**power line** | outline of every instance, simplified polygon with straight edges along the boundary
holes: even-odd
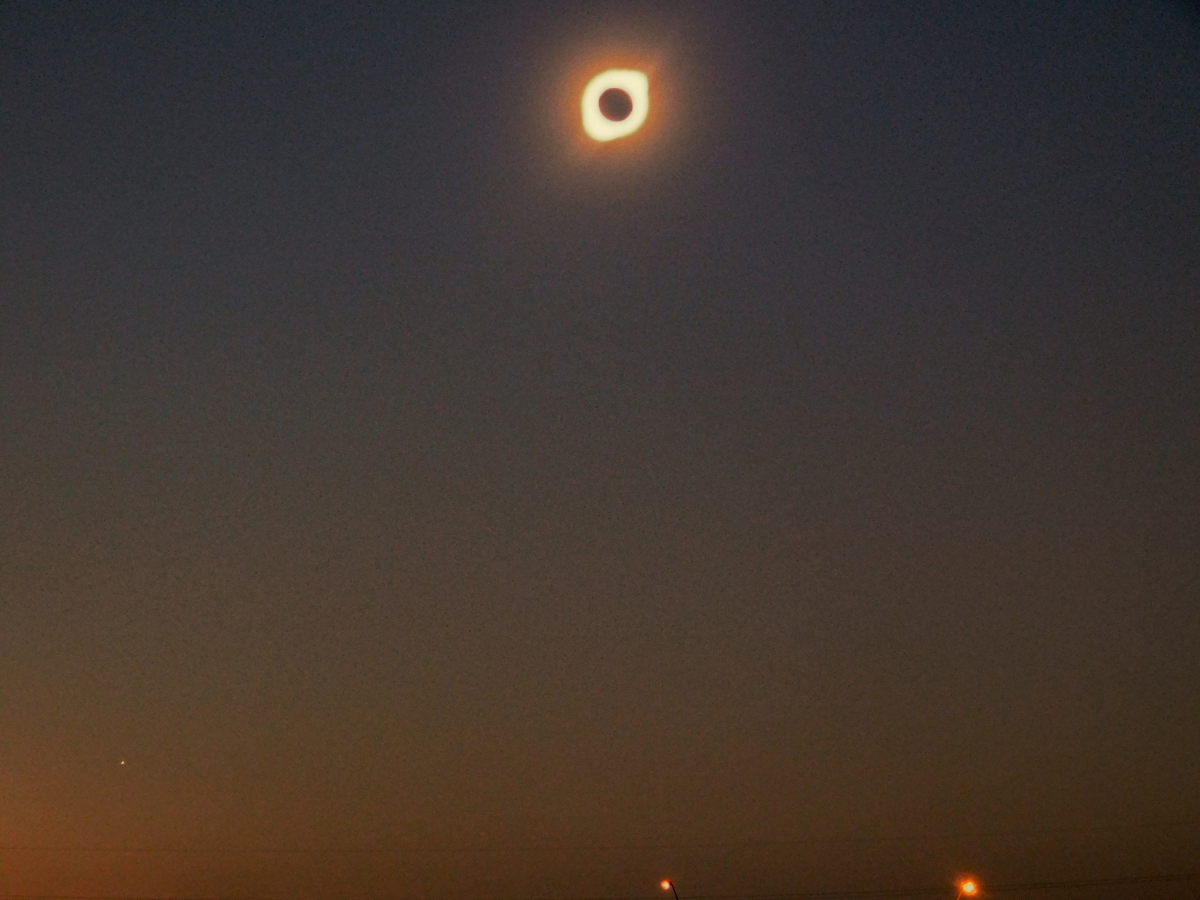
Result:
[[[1184,882],[1200,880],[1200,873],[1188,873],[1186,874],[1147,876],[1129,878],[1046,882],[1032,882],[992,887],[987,890],[1006,892],[1046,890],[1073,888],[1082,888],[1180,882]]]
[[[944,886],[933,888],[915,888],[810,892],[753,895],[734,895],[720,894],[691,896],[688,900],[853,900],[857,898],[884,898],[934,896],[948,896],[954,891]],[[1180,873],[1165,875],[1139,876],[1107,879],[1071,880],[1031,882],[991,885],[986,886],[986,893],[1013,893],[1048,890],[1089,888],[1111,886],[1128,886],[1163,883],[1181,883],[1200,880],[1200,873]]]
[[[961,844],[966,841],[1061,835],[1127,833],[1139,831],[1183,829],[1200,831],[1200,821],[1115,826],[1059,827],[948,834],[833,838],[596,845],[455,846],[341,847],[268,847],[256,848],[124,847],[43,845],[0,845],[0,852],[59,852],[131,854],[261,855],[432,855],[558,852],[632,852],[636,851],[809,846],[849,846],[893,843],[908,844]]]
[[[946,886],[934,887],[803,892],[764,894],[720,894],[692,895],[690,900],[857,900],[861,898],[909,898],[949,895],[953,890]],[[1013,893],[1049,890],[1129,886],[1200,881],[1200,873],[1179,873],[1104,879],[1047,881],[995,885],[987,887],[988,893]],[[0,894],[0,900],[246,900],[246,898],[216,897],[176,897],[124,895],[54,895]],[[623,896],[594,898],[522,898],[522,900],[657,900],[657,897],[640,897]],[[254,898],[254,900],[275,900],[275,898]]]

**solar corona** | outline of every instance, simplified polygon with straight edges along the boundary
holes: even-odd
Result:
[[[611,69],[594,76],[583,91],[581,103],[583,128],[588,136],[599,142],[606,142],[625,137],[637,131],[647,119],[649,105],[649,80],[643,72],[626,69]]]

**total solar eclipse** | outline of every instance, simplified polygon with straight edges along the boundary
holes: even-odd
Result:
[[[605,142],[628,136],[637,131],[645,121],[649,110],[649,81],[645,74],[635,70],[611,69],[594,76],[584,90],[581,101],[583,127],[588,136],[597,141]]]
[[[632,113],[633,103],[628,93],[618,88],[610,88],[601,94],[598,103],[602,114],[611,121],[623,121]]]

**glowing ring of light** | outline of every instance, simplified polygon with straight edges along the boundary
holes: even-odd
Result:
[[[594,140],[604,142],[627,136],[637,131],[646,120],[649,106],[649,83],[646,74],[635,70],[613,69],[598,74],[589,82],[582,95],[582,121],[585,132]],[[600,109],[600,96],[609,89],[625,91],[632,103],[632,110],[626,118],[616,121],[607,118]]]

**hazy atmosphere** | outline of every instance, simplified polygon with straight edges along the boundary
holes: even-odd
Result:
[[[1200,885],[1200,7],[1172,2],[571,3],[89,2],[6,0],[0,21],[0,897],[184,900],[668,900],[658,881],[672,878],[682,900],[845,892],[954,899],[961,876],[1014,900],[1196,900]],[[604,145],[581,132],[579,91],[610,65],[647,73],[650,109],[641,131]]]

